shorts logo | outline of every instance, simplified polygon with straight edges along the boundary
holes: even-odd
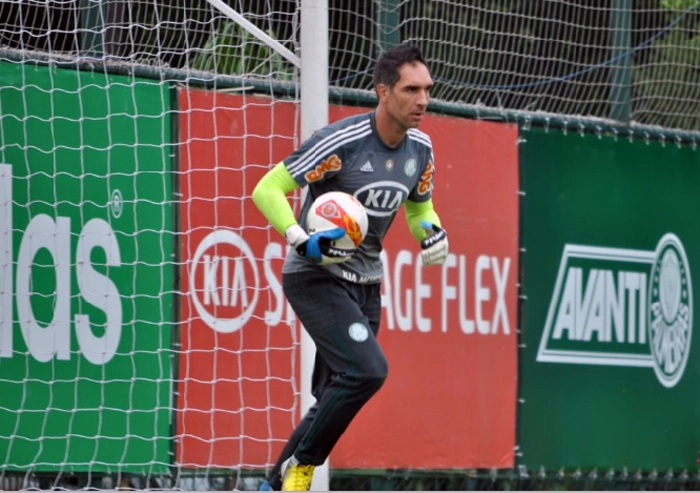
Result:
[[[688,261],[682,244],[676,235],[669,233],[662,237],[654,251],[648,251],[566,244],[563,254],[536,360],[541,362],[573,364],[653,368],[660,383],[667,388],[675,386],[683,375],[690,351],[692,331],[692,289]]]
[[[349,334],[350,338],[357,342],[363,342],[367,340],[369,335],[369,331],[365,325],[358,323],[352,323],[349,328]]]

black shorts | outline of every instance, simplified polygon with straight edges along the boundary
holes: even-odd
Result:
[[[283,286],[285,294],[294,311],[316,345],[317,351],[316,363],[314,371],[313,394],[318,399],[332,373],[347,373],[362,375],[386,374],[387,368],[386,359],[376,339],[380,324],[381,314],[381,284],[356,284],[341,279],[329,273],[324,268],[316,268],[301,272],[283,274]]]

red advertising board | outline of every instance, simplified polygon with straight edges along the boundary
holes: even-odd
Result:
[[[272,463],[297,420],[298,385],[291,382],[298,363],[297,337],[281,289],[281,266],[286,247],[282,238],[270,228],[249,197],[255,185],[275,160],[279,160],[293,149],[295,108],[291,103],[204,91],[181,90],[179,96],[180,160],[179,164],[181,279],[181,299],[180,352],[178,376],[177,462],[186,467],[260,467]]]
[[[420,128],[432,136],[437,168],[434,201],[450,237],[451,255],[444,267],[419,268],[419,249],[400,214],[386,241],[383,292],[383,323],[379,338],[389,360],[389,377],[384,387],[359,414],[330,457],[332,468],[437,468],[512,467],[515,442],[517,277],[518,271],[518,204],[517,127],[430,115]],[[254,207],[249,195],[264,171],[290,153],[294,145],[295,109],[292,103],[202,91],[180,91],[181,158],[180,162],[182,286],[181,354],[179,363],[177,460],[181,465],[206,467],[259,466],[272,463],[296,421],[298,354],[293,319],[279,288],[284,243]],[[331,107],[330,121],[367,109]]]
[[[431,136],[436,160],[435,187],[433,201],[450,240],[450,257],[444,266],[424,269],[420,266],[419,249],[400,213],[385,240],[385,274],[383,284],[383,318],[379,338],[389,362],[389,376],[383,387],[361,411],[331,455],[332,468],[400,468],[429,469],[513,467],[514,462],[517,373],[517,338],[518,224],[519,207],[517,126],[489,122],[431,116],[420,127]]]

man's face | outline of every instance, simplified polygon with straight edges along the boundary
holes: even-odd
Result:
[[[424,118],[428,103],[430,92],[433,82],[427,67],[421,63],[416,62],[411,64],[405,64],[399,68],[400,78],[391,90],[387,89],[383,92],[388,113],[394,121],[406,129],[418,127]]]

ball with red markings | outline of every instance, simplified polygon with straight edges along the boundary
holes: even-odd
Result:
[[[341,227],[345,231],[345,235],[338,239],[331,242],[333,248],[349,251],[354,251],[363,242],[368,230],[368,217],[364,206],[352,195],[344,192],[334,191],[320,195],[313,203],[307,215],[307,230],[310,235],[316,233]],[[339,263],[349,260],[352,256],[333,258],[324,256],[320,264]]]

